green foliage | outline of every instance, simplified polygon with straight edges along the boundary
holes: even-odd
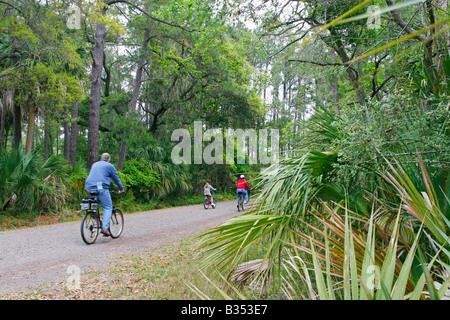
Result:
[[[89,172],[83,162],[79,161],[72,168],[70,176],[71,182],[71,188],[73,196],[73,203],[78,205],[85,196],[86,196],[85,181],[88,176]]]
[[[285,261],[288,266],[283,270],[277,269],[281,279],[288,279],[283,287],[294,294],[290,298],[323,299],[422,299],[425,280],[432,298],[438,298],[432,279],[439,279],[439,272],[432,275],[428,267],[438,260],[444,272],[448,272],[448,208],[449,118],[445,89],[446,78],[441,79],[441,87],[429,90],[433,80],[427,69],[416,74],[422,87],[406,85],[404,81],[379,96],[376,73],[385,84],[388,69],[402,63],[400,59],[379,70],[380,60],[373,60],[353,66],[353,80],[360,71],[372,73],[373,99],[351,103],[341,100],[339,105],[330,105],[327,98],[318,96],[316,79],[314,88],[317,99],[311,117],[305,121],[291,120],[286,95],[292,93],[284,88],[295,84],[296,76],[303,76],[304,69],[297,68],[297,75],[287,63],[272,69],[275,88],[283,86],[284,101],[277,94],[272,107],[275,115],[271,124],[290,123],[283,131],[286,146],[295,145],[287,159],[260,174],[261,190],[253,212],[231,219],[222,225],[205,233],[200,243],[206,251],[202,266],[206,269],[212,267],[220,273],[232,274],[234,268],[242,269],[252,250],[263,245],[265,250],[259,258],[268,263],[273,271]],[[328,25],[331,36],[323,40],[338,53],[342,61],[346,63],[345,47],[361,48],[366,44],[358,39],[353,39],[356,25],[339,24],[336,20]],[[334,11],[333,3],[311,4],[312,11],[328,22],[348,11],[357,14],[351,2],[344,2],[340,12]],[[368,268],[375,266],[381,270],[381,284],[375,296],[373,288],[367,288]],[[271,32],[284,24],[270,19],[280,17],[274,14],[265,21]],[[265,280],[274,274],[259,269],[255,276],[255,281]],[[402,81],[410,75],[406,71],[397,77]],[[367,88],[361,76],[357,84]],[[293,48],[286,56],[297,57]],[[415,266],[421,263],[428,266],[419,270]],[[432,240],[423,240],[422,231]],[[430,260],[420,253],[425,249]],[[424,96],[428,99],[433,96],[434,101],[421,100]],[[299,56],[314,63],[309,56]],[[445,280],[442,287],[447,288],[449,283]],[[284,260],[282,255],[288,255],[291,259]],[[309,291],[304,298],[305,286]],[[364,22],[358,21],[357,25],[363,26]],[[394,158],[397,166],[391,165]]]
[[[0,3],[4,16],[0,22],[0,146],[6,146],[0,153],[0,213],[59,210],[65,204],[77,204],[85,194],[84,183],[88,171],[84,162],[88,151],[87,127],[91,119],[99,120],[99,147],[117,159],[128,142],[124,168],[119,174],[128,192],[116,202],[123,208],[158,207],[164,202],[173,204],[201,202],[203,183],[209,178],[222,195],[234,192],[236,176],[244,173],[259,193],[253,213],[234,218],[207,233],[203,243],[210,252],[204,263],[227,273],[250,257],[255,247],[264,264],[264,277],[274,270],[290,281],[285,285],[292,297],[331,299],[376,299],[419,298],[426,283],[432,298],[442,297],[442,291],[433,289],[433,281],[440,278],[427,265],[448,269],[448,236],[450,213],[450,178],[449,83],[450,65],[446,8],[440,8],[441,3],[407,1],[385,8],[392,1],[306,1],[300,5],[293,1],[226,1],[170,0],[110,4],[106,15],[101,14],[104,2],[83,2],[82,30],[69,30],[66,23],[68,3],[16,1]],[[277,128],[281,131],[280,149],[285,157],[278,165],[267,168],[249,164],[206,165],[176,165],[172,163],[170,133],[181,127],[190,127],[195,120],[202,120],[205,128]],[[89,109],[89,84],[92,80],[88,72],[95,28],[99,22],[107,25],[102,76],[102,93],[99,119]],[[63,126],[76,120],[78,124],[77,164],[71,168],[60,155],[70,142],[66,125],[62,142]],[[36,146],[27,155],[10,145],[11,128],[18,137],[33,126],[26,136]],[[376,293],[366,286],[366,270],[372,263],[381,269],[381,286]],[[367,23],[368,4],[383,7],[379,29],[370,29]],[[65,113],[75,101],[80,101],[78,120]],[[255,29],[247,29],[247,17],[255,23]],[[137,99],[135,111],[130,108],[132,97]],[[140,85],[138,95],[132,93]]]
[[[46,212],[60,210],[64,204],[71,200],[70,187],[70,166],[67,161],[57,156],[52,156],[47,160],[42,159],[36,151],[24,155],[20,150],[13,150],[9,152],[0,151],[0,172],[1,182],[0,212],[7,212],[17,214],[23,212],[37,211]]]
[[[394,157],[400,162],[413,165],[417,157],[417,153],[423,154],[424,160],[429,167],[431,175],[435,177],[445,171],[450,155],[448,120],[450,115],[446,105],[440,104],[431,110],[418,106],[414,101],[398,94],[397,97],[370,104],[366,107],[353,108],[346,110],[341,119],[335,122],[335,126],[339,133],[339,139],[334,141],[332,145],[339,146],[340,162],[338,177],[347,181],[358,181],[360,172],[376,171],[386,164],[384,156],[390,159]]]
[[[121,172],[121,179],[124,184],[124,187],[131,190],[136,199],[142,201],[148,201],[151,197],[155,195],[159,185],[161,182],[158,174],[154,171],[150,169],[148,163],[141,161],[133,160],[125,161],[124,168]]]

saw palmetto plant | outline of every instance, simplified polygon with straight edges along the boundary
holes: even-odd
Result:
[[[239,270],[239,274],[234,276],[247,278],[250,274],[256,278],[264,279],[275,268],[279,268],[278,276],[283,279],[283,292],[287,298],[326,299],[423,299],[427,291],[433,299],[444,298],[450,282],[447,276],[440,279],[439,272],[447,270],[450,256],[447,232],[450,222],[436,204],[436,197],[433,193],[432,184],[421,159],[419,157],[424,183],[430,185],[426,192],[418,193],[411,180],[399,166],[390,165],[390,170],[381,174],[398,193],[392,196],[400,201],[395,209],[384,202],[374,201],[370,212],[362,215],[351,210],[347,199],[340,203],[318,198],[312,183],[300,183],[298,165],[280,169],[284,176],[293,180],[292,184],[286,183],[283,191],[276,189],[276,181],[266,182],[257,205],[256,209],[251,213],[233,218],[203,235],[201,244],[206,251],[204,266],[212,266],[220,274],[232,274]],[[265,248],[260,260],[244,261],[256,246]],[[427,231],[436,236],[430,244],[424,235]],[[390,216],[390,225],[382,217]],[[309,192],[311,199],[303,200]],[[269,178],[274,179],[276,173],[271,173]],[[283,192],[298,196],[289,197]],[[435,247],[435,252],[426,248]],[[308,187],[308,192],[300,189]]]

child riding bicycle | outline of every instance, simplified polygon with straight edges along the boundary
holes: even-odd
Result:
[[[208,204],[211,204],[212,196],[211,189],[212,191],[216,191],[216,190],[211,184],[211,180],[209,179],[206,183],[204,187],[204,194],[207,198],[208,200]]]
[[[243,194],[244,198],[244,203],[247,203],[248,201],[248,191],[250,191],[249,185],[248,184],[245,179],[245,175],[241,174],[243,175],[240,175],[240,178],[237,183],[237,205],[239,208],[239,200],[240,194]]]

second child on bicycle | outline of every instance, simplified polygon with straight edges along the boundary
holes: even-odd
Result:
[[[240,178],[237,183],[237,204],[239,208],[239,200],[240,194],[243,194],[244,196],[244,203],[247,203],[248,201],[248,191],[250,191],[250,190],[249,186],[245,179],[245,175],[241,174],[243,175],[240,175]]]
[[[217,191],[216,190],[211,184],[211,180],[208,180],[205,185],[204,188],[204,194],[208,199],[208,204],[210,204],[212,199],[212,195],[211,190],[213,191]]]
[[[100,160],[92,165],[90,172],[85,182],[85,187],[88,193],[97,193],[98,200],[103,207],[102,228],[102,233],[105,235],[110,235],[109,230],[109,226],[113,207],[109,187],[112,179],[119,189],[119,194],[124,192],[124,187],[113,164],[109,163],[111,159],[109,153],[103,153]]]

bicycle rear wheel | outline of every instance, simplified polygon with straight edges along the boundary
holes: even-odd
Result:
[[[94,243],[98,237],[99,229],[98,219],[97,219],[93,216],[91,212],[86,212],[86,213],[83,218],[81,224],[81,236],[84,242],[89,245]]]
[[[114,209],[111,217],[109,230],[110,232],[111,237],[115,239],[119,237],[121,234],[123,230],[124,224],[124,218],[122,212],[118,209]]]
[[[244,200],[244,196],[242,195],[240,195],[240,199],[239,204],[240,210],[238,211],[244,211],[245,209]]]

